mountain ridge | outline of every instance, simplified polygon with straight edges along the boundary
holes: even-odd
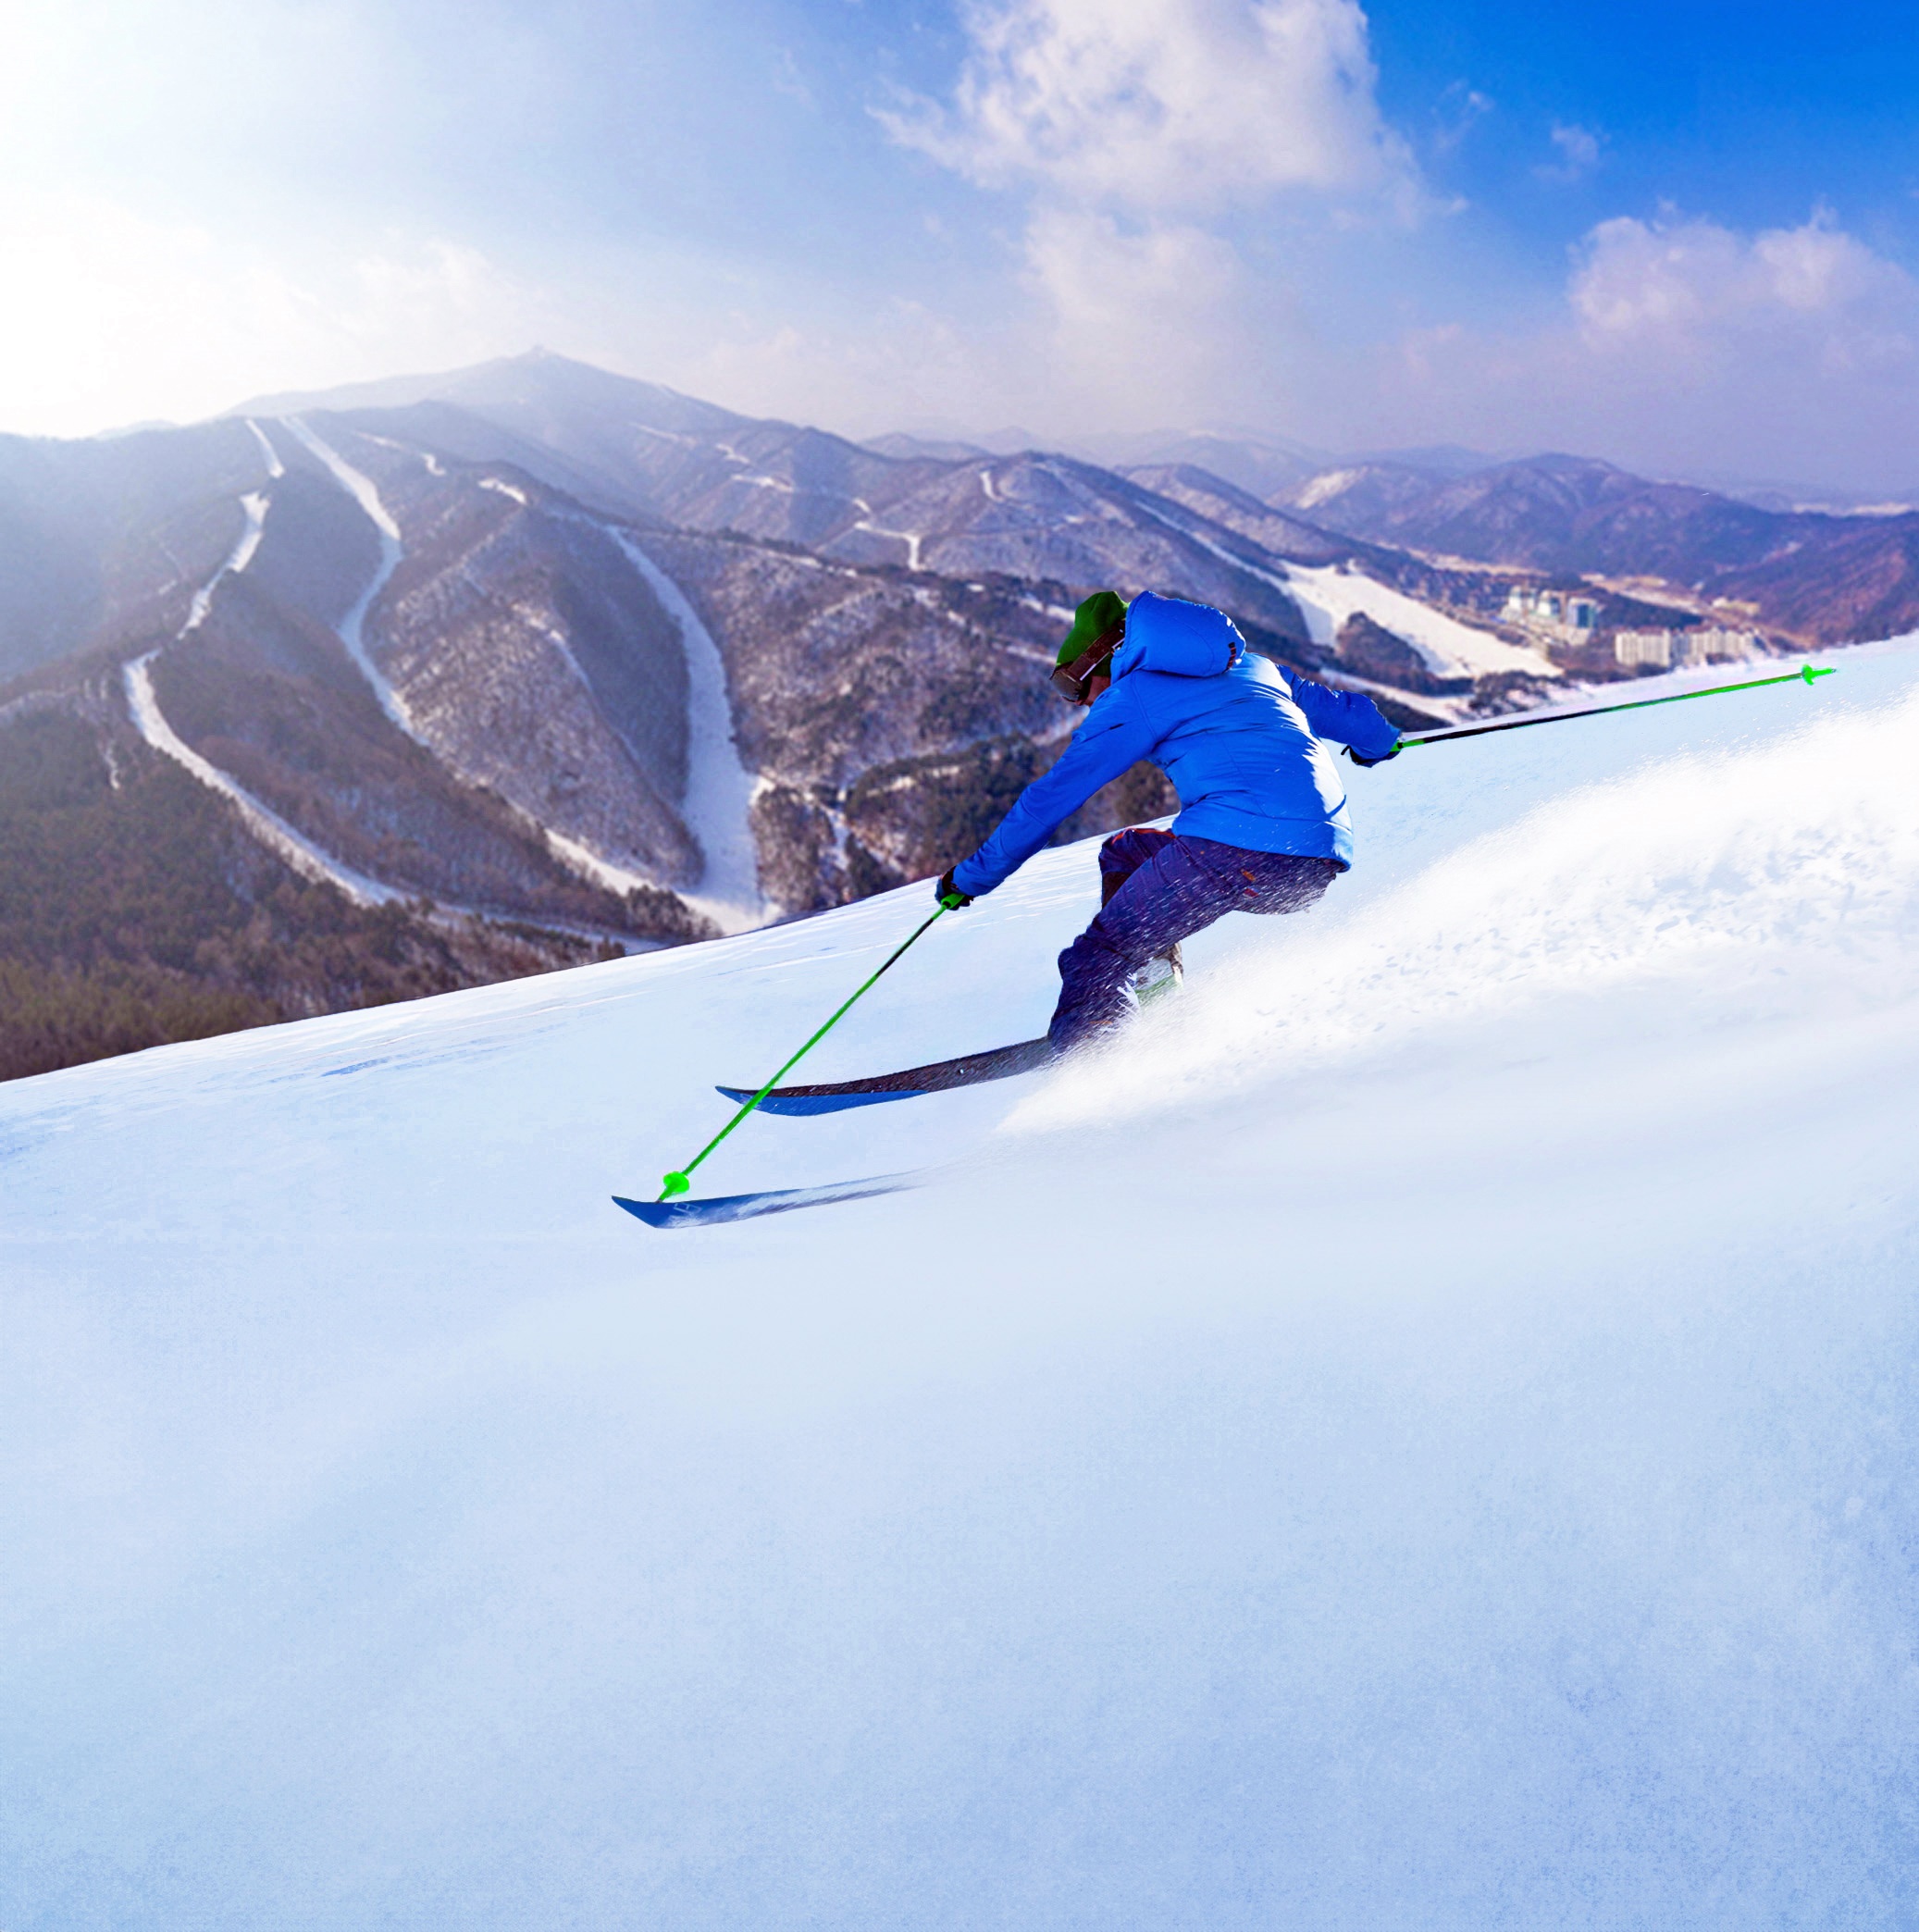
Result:
[[[1230,609],[1255,647],[1298,670],[1369,692],[1405,727],[1541,701],[1566,674],[1537,642],[1504,623],[1498,576],[1346,530],[1186,463],[1114,470],[1060,452],[888,453],[804,425],[748,418],[672,390],[544,353],[325,394],[265,399],[299,415],[246,414],[82,446],[0,441],[1,651],[0,764],[21,751],[7,720],[53,708],[92,737],[104,772],[157,751],[215,787],[279,863],[366,911],[392,904],[424,958],[449,926],[550,932],[553,947],[656,945],[838,905],[950,864],[1058,753],[1073,724],[1043,675],[1074,603],[1093,588],[1158,588]],[[1062,839],[1170,810],[1165,781],[1145,766],[1089,803]],[[1617,588],[1595,594],[1618,623],[1660,613]]]
[[[1769,510],[1690,484],[1651,481],[1597,459],[1549,452],[1447,478],[1401,464],[1357,464],[1326,472],[1282,494],[1281,502],[1347,535],[1384,545],[1538,572],[1595,578],[1659,580],[1678,596],[1737,608],[1806,644],[1824,645],[1900,634],[1919,623],[1919,512],[1873,517]]]

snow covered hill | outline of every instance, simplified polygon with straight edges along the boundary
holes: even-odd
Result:
[[[700,1172],[712,1193],[948,1162],[923,1191],[700,1232],[655,1233],[610,1206],[687,1158],[726,1117],[711,1084],[762,1077],[922,914],[923,886],[767,931],[422,1002],[157,1050],[0,1086],[6,1790],[0,1814],[0,1926],[241,1927],[1584,1927],[1910,1924],[1913,1916],[1919,1153],[1919,644],[1845,653],[1832,680],[1418,750],[1354,779],[1360,864],[1307,916],[1226,923],[1189,947],[1189,991],[1117,1058],[1057,1075],[815,1121],[750,1121]],[[808,1064],[820,1080],[999,1043],[1044,1023],[1056,952],[1095,901],[1089,847],[1046,853],[997,896],[940,923]]]
[[[1700,596],[1741,610],[1785,636],[1821,645],[1903,632],[1919,617],[1919,514],[1894,504],[1888,514],[1864,516],[1771,504],[1690,484],[1648,480],[1591,457],[1543,453],[1513,462],[1436,466],[1413,458],[1346,464],[1275,492],[1273,502],[1321,526],[1379,543],[1494,564],[1585,576],[1589,583],[1630,578],[1642,585],[1661,580],[1678,602]]]

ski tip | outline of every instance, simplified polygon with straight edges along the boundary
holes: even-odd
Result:
[[[696,1222],[702,1218],[698,1211],[702,1203],[676,1200],[643,1201],[619,1196],[612,1196],[614,1205],[652,1227],[665,1229]]]
[[[713,1225],[753,1219],[809,1207],[890,1194],[923,1184],[925,1173],[915,1171],[818,1186],[755,1193],[725,1197],[665,1199],[649,1202],[613,1195],[614,1205],[655,1229],[674,1229]]]

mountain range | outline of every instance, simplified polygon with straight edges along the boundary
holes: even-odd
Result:
[[[1095,587],[1155,588],[1231,610],[1255,650],[1373,695],[1405,726],[1540,702],[1577,668],[1500,620],[1514,576],[1598,578],[1604,622],[1692,622],[1719,597],[1795,642],[1885,633],[1914,624],[1913,519],[1786,516],[1565,457],[1463,471],[1459,454],[1312,471],[1306,452],[1199,436],[1127,446],[1121,468],[1053,452],[891,439],[869,447],[538,353],[458,373],[258,400],[217,421],[71,443],[0,437],[0,959],[9,975],[0,1072],[18,1073],[154,1040],[461,985],[802,915],[935,873],[966,850],[1059,750],[1073,722],[1044,678],[1074,602]],[[1065,839],[1171,809],[1163,778],[1142,765],[1061,828]]]
[[[1404,464],[1366,464],[1328,470],[1283,492],[1278,500],[1323,526],[1381,544],[1486,564],[1601,580],[1658,580],[1665,591],[1727,605],[1798,642],[1821,645],[1900,634],[1919,623],[1919,513],[1876,515],[1772,511],[1691,485],[1648,481],[1594,459],[1547,454],[1448,477]]]

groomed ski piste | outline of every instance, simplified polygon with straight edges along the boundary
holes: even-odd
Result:
[[[489,989],[146,1053],[0,1087],[6,1803],[0,1805],[0,1926],[267,1926],[1396,1928],[1899,1926],[1919,1919],[1913,1849],[1919,1573],[1919,641],[1835,654],[1829,680],[1429,748],[1351,778],[1360,862],[1306,916],[1229,920],[1188,947],[1188,985],[1104,1061],[818,1120],[749,1120],[695,1177],[703,1195],[934,1169],[922,1188],[728,1226],[660,1232],[622,1214],[727,1118],[713,1085],[762,1080],[929,908],[925,886],[775,929]],[[940,923],[803,1066],[823,1082],[1027,1038],[1045,1025],[1058,952],[1096,900],[1091,846],[1047,852],[995,897]]]

